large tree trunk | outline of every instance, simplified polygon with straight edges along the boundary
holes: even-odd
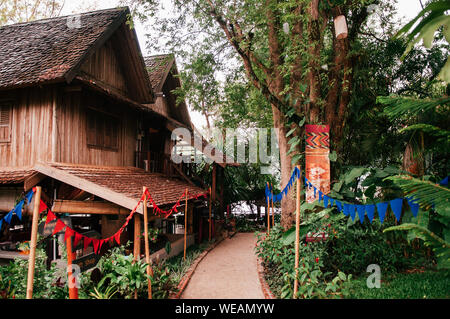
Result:
[[[278,142],[280,154],[281,176],[281,188],[288,184],[293,168],[293,166],[291,162],[292,158],[290,155],[286,155],[289,149],[288,140],[289,139],[285,137],[287,132],[284,126],[284,119],[281,113],[276,107],[272,106],[273,118],[275,128],[278,128]],[[291,189],[287,196],[282,199],[281,206],[282,211],[281,218],[281,225],[285,230],[289,229],[293,225],[295,218],[295,211],[296,205],[295,200],[293,194],[293,189]]]

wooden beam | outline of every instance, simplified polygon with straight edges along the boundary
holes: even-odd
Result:
[[[81,201],[69,200],[55,200],[51,210],[56,213],[81,214],[94,214],[117,215],[126,215],[130,214],[130,210],[108,202]]]
[[[131,210],[135,208],[138,202],[138,200],[133,199],[125,196],[125,195],[118,193],[82,178],[50,166],[43,163],[37,163],[33,169],[41,173],[58,180],[62,182],[85,191],[123,207],[125,207]],[[142,215],[142,208],[143,207],[139,206],[136,211]]]
[[[24,184],[24,191],[26,192],[28,191],[42,181],[46,176],[44,174],[38,173],[36,173],[25,179]]]

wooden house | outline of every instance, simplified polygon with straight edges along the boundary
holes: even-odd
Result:
[[[91,12],[69,17],[60,17],[0,27],[0,217],[12,209],[17,199],[37,184],[42,186],[44,199],[55,213],[68,214],[74,227],[82,231],[97,231],[102,238],[110,236],[120,227],[141,196],[143,187],[147,187],[157,205],[163,208],[172,206],[186,189],[192,194],[204,193],[208,187],[195,182],[185,164],[176,165],[169,159],[174,142],[171,138],[172,130],[178,126],[194,131],[185,102],[177,106],[172,91],[180,82],[174,75],[176,71],[175,58],[170,55],[143,59],[135,31],[127,25],[128,7]],[[30,212],[26,209],[23,228],[15,234],[13,229],[4,226],[0,232],[0,241],[29,239],[27,216]],[[192,199],[189,203],[188,233],[193,234],[199,229],[195,220],[208,201]],[[132,239],[133,225],[129,224],[124,240]]]

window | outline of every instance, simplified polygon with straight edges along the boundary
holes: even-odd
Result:
[[[98,111],[91,109],[87,109],[87,143],[89,146],[101,148],[118,151],[118,133],[120,129],[119,120],[115,117],[111,115]]]
[[[12,103],[10,102],[0,102],[0,142],[10,142],[11,128],[11,123]]]

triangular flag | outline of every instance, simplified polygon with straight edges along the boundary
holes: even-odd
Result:
[[[375,205],[371,204],[372,205],[365,205],[366,212],[370,222],[372,222],[372,221],[374,217],[375,209]]]
[[[361,224],[363,224],[365,212],[365,205],[356,205],[356,211],[357,209],[359,219]]]
[[[334,199],[329,197],[330,205],[330,207],[333,207],[335,199],[334,201]]]
[[[336,200],[335,202],[339,212],[342,212],[342,203],[341,202]]]
[[[314,197],[316,197],[316,192],[317,190],[314,186]]]
[[[409,205],[412,213],[414,217],[417,217],[419,209],[419,204],[415,202],[415,201],[412,197],[408,197],[406,198]]]
[[[344,204],[343,213],[345,216],[348,216],[350,212],[349,209],[349,204]]]
[[[121,233],[120,231],[118,232],[114,235],[114,238],[118,245],[120,245],[120,239]]]
[[[80,233],[76,232],[75,233],[74,242],[73,246],[76,247],[78,243],[82,238],[83,237]]]
[[[39,209],[39,213],[41,213],[43,211],[48,209],[47,205],[41,200],[40,202]]]
[[[66,242],[68,238],[72,237],[74,234],[74,230],[69,227],[66,227],[65,235],[64,237],[64,241]]]
[[[324,203],[324,207],[327,208],[328,206],[328,198],[329,200],[328,196],[324,195],[323,197]]]
[[[319,204],[320,202],[323,198],[323,194],[319,189]]]
[[[22,220],[22,209],[24,204],[24,200],[22,200],[15,206],[14,211],[14,212],[19,219],[20,220]]]
[[[390,201],[391,208],[394,213],[395,217],[396,217],[397,221],[399,221],[401,217],[402,207],[403,200],[402,198],[398,198]]]
[[[377,203],[376,206],[378,212],[379,218],[381,223],[383,223],[385,216],[388,205],[388,203],[387,202],[383,202],[381,203]]]
[[[100,240],[99,240],[95,238],[92,239],[94,249],[94,253],[98,254],[97,253],[99,248]]]
[[[352,221],[354,221],[356,216],[356,212],[355,209],[356,209],[355,205],[350,204],[349,207],[349,211]]]
[[[27,201],[27,205],[30,205],[32,200],[32,198],[34,194],[34,189],[31,190],[27,193],[25,197]]]
[[[55,219],[56,219],[56,217],[52,211],[49,211],[47,214],[46,221],[44,227],[46,227],[49,222]]]
[[[84,243],[84,250],[86,250],[91,243],[92,242],[92,238],[84,236],[83,235]]]
[[[57,221],[55,225],[55,227],[53,231],[52,235],[54,235],[59,232],[63,230],[66,226],[64,222],[63,222],[59,219],[57,219]]]
[[[11,224],[12,214],[13,216],[13,210],[11,210],[5,217],[4,215],[4,220],[9,224]]]
[[[3,220],[4,219],[0,219],[0,231],[1,231]]]

